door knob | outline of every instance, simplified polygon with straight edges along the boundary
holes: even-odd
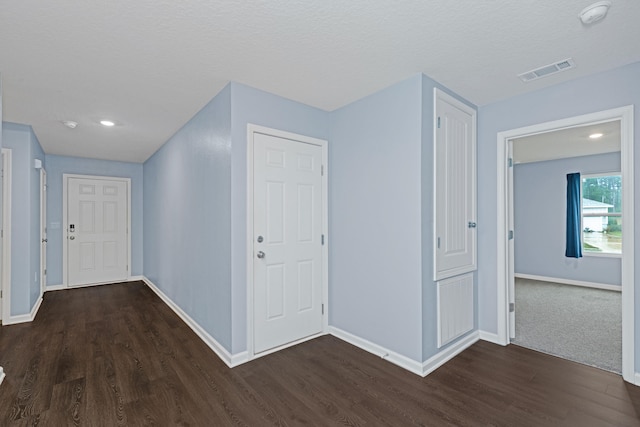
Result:
[[[265,253],[262,251],[258,251],[257,253],[257,257],[261,259],[265,257]]]
[[[70,240],[74,240],[76,238],[74,236],[70,236],[69,238]]]

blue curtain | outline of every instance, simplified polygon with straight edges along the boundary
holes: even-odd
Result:
[[[567,208],[566,231],[566,246],[565,257],[571,257],[578,258],[582,257],[581,228],[581,201],[580,192],[581,180],[580,173],[567,174]]]

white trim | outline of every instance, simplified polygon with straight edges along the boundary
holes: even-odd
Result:
[[[5,324],[10,321],[11,313],[11,244],[12,234],[11,230],[12,224],[11,220],[12,198],[12,149],[2,148],[3,166],[4,172],[2,185],[3,187],[2,202],[2,228],[3,232],[2,245],[2,265],[0,289],[2,289],[3,294],[2,303],[2,323]]]
[[[599,289],[613,291],[621,292],[622,288],[618,285],[606,284],[568,279],[558,278],[543,276],[516,273],[514,277],[519,278],[533,280],[545,282],[549,282],[575,286]]]
[[[478,331],[473,331],[445,349],[434,355],[422,364],[422,376],[424,377],[438,368],[478,341],[480,339],[480,335]]]
[[[634,384],[640,386],[640,374],[639,372],[635,372],[634,379],[635,380]]]
[[[127,276],[122,280],[127,281],[131,276],[132,263],[131,260],[131,236],[132,232],[131,225],[131,213],[132,209],[131,200],[131,178],[125,177],[104,176],[94,175],[70,174],[64,173],[63,176],[63,237],[63,284],[69,287],[67,266],[68,246],[66,243],[67,225],[68,221],[67,216],[67,191],[69,178],[89,179],[116,181],[126,182],[127,187],[127,266]],[[77,285],[71,287],[80,287],[85,285]],[[114,281],[105,283],[116,283]],[[89,287],[95,284],[88,284]]]
[[[367,340],[333,326],[329,326],[328,333],[363,350],[375,355],[417,375],[424,377],[432,372],[472,345],[480,339],[480,335],[478,331],[471,332],[467,335],[445,349],[439,352],[424,362],[419,362]]]
[[[30,313],[24,314],[22,315],[10,316],[8,320],[3,323],[3,325],[10,325],[22,323],[32,322],[35,318],[43,300],[41,296],[36,302]]]
[[[231,354],[195,321],[187,314],[170,298],[150,280],[143,276],[141,280],[163,300],[163,302],[169,306],[198,336],[204,343],[208,345],[227,366],[232,368],[248,361],[248,352],[242,352],[235,354]]]
[[[486,331],[479,331],[479,339],[485,341],[500,345],[502,345],[499,340],[499,338],[497,334],[488,332]]]
[[[619,120],[621,129],[621,170],[623,182],[623,218],[627,218],[623,232],[622,281],[622,375],[625,381],[635,382],[635,341],[634,330],[635,326],[634,285],[634,202],[634,184],[633,126],[634,110],[633,105],[623,107],[584,115],[501,132],[497,133],[497,279],[497,334],[501,344],[508,344],[508,300],[507,281],[508,271],[507,230],[508,224],[506,220],[509,207],[509,200],[507,196],[507,144],[511,139],[591,124]]]
[[[330,241],[328,223],[328,141],[248,123],[247,128],[247,222],[246,226],[247,234],[246,262],[247,302],[247,348],[248,360],[282,349],[327,333],[329,313],[328,280],[328,250]],[[253,287],[254,274],[253,270],[254,244],[253,215],[254,209],[253,205],[254,191],[254,137],[256,133],[264,134],[272,136],[320,146],[322,150],[322,159],[324,170],[322,178],[322,201],[323,205],[322,220],[322,233],[325,238],[325,243],[322,248],[322,288],[324,311],[322,333],[289,343],[258,355],[254,354],[254,309],[253,300],[254,296]]]
[[[424,377],[423,370],[423,364],[419,362],[393,351],[360,337],[333,326],[328,326],[328,333],[342,340],[392,363],[413,373]]]
[[[53,285],[47,286],[46,291],[47,292],[51,291],[66,290],[89,287],[98,286],[110,285],[120,283],[128,283],[138,281],[143,281],[146,279],[141,274],[137,276],[132,276],[124,280],[115,281],[111,281],[92,283],[78,285],[72,286],[67,286],[63,284]]]
[[[5,377],[6,376],[4,371],[2,367],[0,365],[0,383],[1,385]]]

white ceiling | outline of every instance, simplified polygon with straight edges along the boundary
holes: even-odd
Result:
[[[587,28],[576,17],[592,0],[481,1],[407,0],[398,1],[366,0],[188,0],[113,0],[102,2],[71,0],[23,0],[2,2],[0,13],[0,71],[2,75],[4,120],[32,125],[46,153],[140,162],[146,159],[231,80],[330,111],[422,71],[478,105],[630,63],[640,61],[640,24],[640,0],[615,0],[606,19]],[[574,58],[577,68],[525,84],[516,74],[570,57]],[[117,127],[106,129],[96,123],[104,117],[117,121]],[[74,131],[59,123],[67,118],[80,124]]]
[[[526,163],[559,159],[621,151],[621,136],[620,121],[609,122],[564,129],[520,138],[513,140],[513,158],[515,163]],[[590,139],[590,134],[603,133],[603,137],[596,139]]]

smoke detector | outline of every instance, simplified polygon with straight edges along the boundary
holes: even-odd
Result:
[[[599,1],[587,7],[580,12],[579,17],[583,24],[590,25],[594,23],[603,19],[606,15],[611,4],[611,1]]]
[[[74,121],[69,120],[66,120],[62,121],[62,124],[67,127],[71,129],[75,129],[78,125],[78,123]]]

